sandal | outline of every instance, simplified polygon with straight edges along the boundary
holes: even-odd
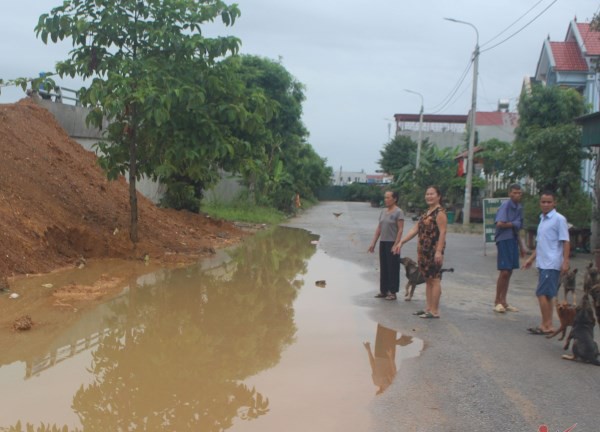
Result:
[[[549,335],[553,333],[553,331],[545,331],[538,327],[534,327],[536,328],[528,328],[527,330],[530,334],[535,335]]]
[[[424,314],[427,313],[425,310],[421,310],[411,313],[414,315],[419,315],[419,316]]]
[[[373,297],[377,298],[387,298],[388,295],[386,294],[379,293]]]
[[[438,319],[441,317],[432,314],[431,312],[427,312],[418,316],[421,318],[428,319]]]
[[[397,299],[396,295],[392,293],[393,294],[390,294],[386,297],[384,298],[387,300],[397,300]]]

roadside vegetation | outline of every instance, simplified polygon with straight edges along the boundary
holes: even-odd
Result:
[[[35,30],[41,41],[48,44],[70,39],[73,46],[68,58],[56,64],[55,70],[35,79],[21,78],[6,81],[0,80],[0,85],[31,85],[33,90],[53,88],[55,76],[78,77],[91,83],[78,91],[79,102],[92,110],[86,121],[99,128],[111,121],[105,132],[105,140],[97,144],[100,164],[111,180],[127,174],[129,183],[130,222],[129,235],[133,243],[138,241],[138,209],[135,184],[143,175],[161,181],[168,189],[162,204],[169,207],[201,212],[203,194],[217,183],[223,171],[240,177],[247,188],[250,208],[271,208],[286,215],[293,211],[293,198],[297,193],[306,200],[314,199],[318,189],[328,183],[332,170],[308,143],[308,132],[301,120],[304,88],[279,61],[237,54],[242,40],[230,36],[204,37],[203,26],[220,21],[224,28],[234,25],[240,14],[239,6],[218,0],[209,3],[190,0],[125,0],[117,2],[90,0],[64,0],[62,4],[41,15]]]

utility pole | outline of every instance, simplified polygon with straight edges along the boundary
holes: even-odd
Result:
[[[476,43],[473,55],[473,75],[472,94],[471,109],[469,125],[470,131],[468,147],[467,174],[465,189],[464,205],[463,212],[463,225],[467,225],[470,224],[470,215],[472,191],[473,160],[475,139],[477,100],[477,89],[479,53],[479,34],[477,28],[471,23],[451,18],[443,18],[452,22],[468,25],[474,29],[476,33]]]
[[[424,109],[424,99],[421,93],[407,89],[405,89],[406,92],[411,93],[418,95],[421,99],[420,115],[419,120],[419,126],[418,143],[415,168],[418,169],[420,165],[420,157],[422,145],[422,129]]]

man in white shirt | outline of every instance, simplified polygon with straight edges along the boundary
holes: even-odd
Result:
[[[528,258],[523,267],[530,268],[534,260],[539,271],[539,277],[536,291],[541,313],[541,324],[537,327],[527,329],[532,334],[549,334],[554,332],[553,323],[553,300],[557,294],[560,282],[560,275],[568,271],[569,267],[570,241],[566,218],[555,210],[556,204],[555,193],[546,191],[541,194],[540,200],[541,214],[537,232],[537,243],[536,248],[532,255]]]

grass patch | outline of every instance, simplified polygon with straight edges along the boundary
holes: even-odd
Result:
[[[240,205],[229,205],[218,203],[207,203],[202,206],[202,211],[214,218],[222,219],[230,221],[234,221],[254,223],[262,223],[275,225],[281,223],[287,219],[286,215],[272,208],[257,206],[248,204]]]

